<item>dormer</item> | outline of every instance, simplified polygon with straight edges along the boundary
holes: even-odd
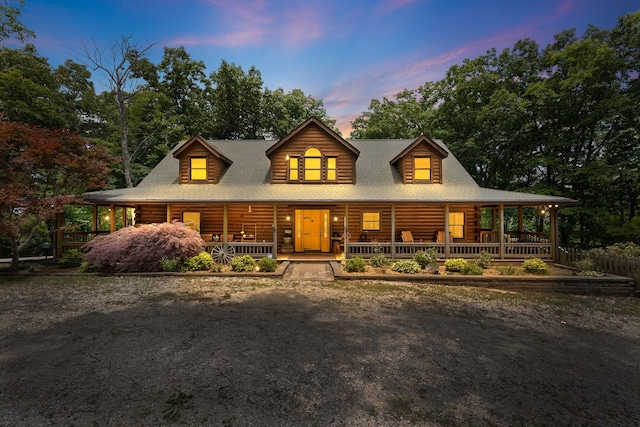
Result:
[[[417,139],[390,162],[391,165],[396,167],[402,176],[403,184],[443,184],[442,173],[442,160],[448,156],[448,152],[428,137],[422,135]]]
[[[271,183],[308,184],[355,184],[355,164],[360,152],[314,116],[304,122],[290,133],[268,149],[265,153],[271,162],[270,171]]]
[[[174,152],[173,156],[179,160],[179,180],[180,184],[214,184],[218,183],[225,169],[233,163],[227,158],[220,153],[209,143],[200,136],[194,136]]]

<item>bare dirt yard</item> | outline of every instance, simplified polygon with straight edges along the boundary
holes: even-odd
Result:
[[[474,426],[638,426],[640,422],[640,299],[605,298],[515,293],[483,289],[383,282],[295,282],[267,279],[195,277],[144,277],[24,276],[15,278],[0,276],[0,426],[72,425],[77,426],[217,425],[240,426],[377,426],[381,425]]]

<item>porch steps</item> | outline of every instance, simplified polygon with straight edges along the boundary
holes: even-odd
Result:
[[[334,277],[333,270],[329,262],[298,262],[292,261],[287,268],[282,279],[288,280],[303,281],[334,281]]]

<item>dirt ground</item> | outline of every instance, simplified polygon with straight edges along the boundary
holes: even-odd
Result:
[[[320,426],[439,425],[503,426],[534,425],[581,426],[638,426],[640,422],[640,300],[510,293],[483,289],[380,282],[297,283],[279,280],[196,277],[55,277],[29,276],[10,278],[0,276],[0,426],[72,425],[77,426],[136,425]]]

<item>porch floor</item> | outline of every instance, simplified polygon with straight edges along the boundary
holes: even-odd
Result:
[[[310,262],[317,261],[321,262],[334,261],[340,259],[340,255],[336,255],[332,253],[327,253],[314,252],[310,253],[286,253],[288,254],[279,253],[277,258],[278,260],[301,261]]]

